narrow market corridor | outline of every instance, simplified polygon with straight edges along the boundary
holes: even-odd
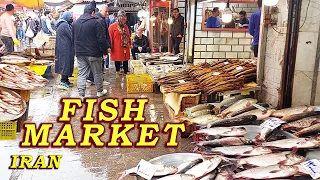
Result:
[[[125,170],[136,166],[141,159],[149,160],[162,155],[177,152],[191,152],[190,146],[191,140],[178,138],[179,148],[164,148],[164,145],[168,138],[167,134],[155,134],[160,137],[157,147],[152,149],[148,148],[110,148],[105,147],[101,148],[40,148],[20,148],[19,143],[23,134],[18,132],[16,141],[0,141],[0,157],[1,161],[0,166],[0,170],[1,179],[20,180],[42,180],[47,178],[51,180],[114,180],[118,179],[120,173]],[[60,78],[54,73],[54,77],[50,79],[50,83],[45,87],[32,92],[30,101],[29,120],[37,124],[49,122],[55,124],[49,136],[50,141],[54,140],[56,135],[60,129],[62,123],[57,123],[56,120],[60,113],[60,107],[59,102],[61,97],[77,97],[77,90],[76,85],[67,91],[56,89]],[[106,97],[120,98],[139,98],[144,97],[149,98],[149,102],[145,110],[145,122],[156,122],[160,124],[160,130],[162,129],[165,122],[170,122],[168,113],[163,103],[162,94],[149,93],[143,94],[127,94],[126,89],[126,77],[122,75],[116,75],[115,70],[111,68],[104,75],[106,80],[112,84],[105,86],[110,94]],[[10,156],[15,154],[26,155],[32,155],[35,157],[38,155],[62,155],[60,168],[56,170],[9,170],[10,162]],[[82,135],[80,117],[83,116],[83,110],[77,111],[77,115],[72,120],[72,124],[75,140],[79,141]],[[138,128],[133,129],[135,130],[130,131],[128,137],[133,142],[138,142]],[[102,142],[107,142],[109,138],[110,132],[108,128],[109,124],[104,123],[106,131],[102,138]],[[90,86],[87,90],[87,96],[95,96],[95,86]],[[125,179],[135,179],[129,176]],[[120,104],[120,110],[122,105]]]

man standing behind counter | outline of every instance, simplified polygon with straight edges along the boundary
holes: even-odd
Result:
[[[258,48],[259,43],[260,27],[261,16],[262,0],[258,0],[258,4],[259,10],[255,12],[255,13],[251,15],[249,25],[249,31],[250,35],[254,37],[253,43],[252,44],[253,48],[252,48],[254,52],[254,57],[258,57],[258,52],[259,46]]]
[[[182,40],[182,38],[184,34],[184,17],[181,16],[178,8],[175,8],[173,11],[173,23],[171,29],[171,38],[172,46],[174,50],[174,54],[179,54],[180,52],[180,44]]]
[[[1,15],[0,19],[1,35],[0,37],[3,43],[5,44],[7,52],[9,54],[14,51],[14,44],[19,46],[19,42],[16,37],[16,30],[13,19],[12,18],[14,14],[14,7],[12,4],[8,4],[7,6],[6,4],[6,12]]]
[[[134,37],[133,42],[133,46],[131,50],[132,52],[133,59],[136,60],[136,53],[150,53],[151,51],[150,47],[149,46],[149,42],[148,38],[144,35],[143,36],[143,31],[142,29],[138,29],[137,31],[137,35]]]
[[[220,18],[219,15],[220,14],[219,9],[220,8],[216,7],[214,8],[213,9],[212,14],[207,20],[206,27],[209,28],[221,28],[222,23]]]

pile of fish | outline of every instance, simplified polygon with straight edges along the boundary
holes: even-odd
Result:
[[[19,114],[23,111],[22,100],[23,99],[14,96],[8,92],[3,90],[4,89],[0,89],[0,113],[6,113],[14,115],[18,115]]]
[[[38,75],[26,68],[14,65],[6,65],[2,64],[0,67],[0,86],[12,89],[29,90],[45,86],[48,82],[48,80]]]

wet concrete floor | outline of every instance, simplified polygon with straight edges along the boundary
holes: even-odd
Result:
[[[51,180],[114,180],[118,179],[120,173],[125,170],[136,166],[141,159],[149,160],[155,157],[170,153],[187,152],[192,152],[191,140],[178,138],[179,146],[176,148],[165,148],[164,145],[168,138],[168,135],[161,134],[157,134],[160,138],[157,147],[153,148],[109,148],[105,147],[101,148],[33,148],[20,148],[19,143],[21,140],[22,133],[18,133],[16,141],[0,141],[0,180],[42,180],[46,179]],[[46,87],[33,91],[31,95],[29,114],[29,121],[38,124],[47,122],[54,123],[54,127],[50,134],[49,139],[52,141],[60,129],[61,123],[56,122],[57,117],[60,113],[60,108],[59,99],[65,97],[78,97],[76,86],[66,91],[57,89],[59,78],[55,73],[54,76]],[[115,70],[111,68],[105,72],[105,79],[111,83],[109,86],[105,86],[109,93],[107,97],[124,98],[130,97],[131,98],[149,98],[149,102],[145,110],[145,114],[146,122],[156,122],[160,124],[160,131],[166,122],[170,122],[168,113],[163,103],[162,94],[149,93],[141,94],[127,94],[126,89],[126,79],[124,75],[115,75]],[[39,155],[62,155],[60,168],[56,170],[8,170],[11,162],[10,155],[32,155],[35,157]],[[76,141],[80,140],[82,133],[81,128],[80,117],[83,116],[83,110],[79,110],[71,122],[73,129]],[[138,129],[136,128],[128,133],[129,139],[135,143],[138,139]],[[95,96],[95,86],[90,86],[87,90],[87,96]],[[108,142],[110,131],[108,128],[102,138],[102,142]],[[136,179],[130,176],[125,179]],[[105,124],[106,128],[110,124]]]

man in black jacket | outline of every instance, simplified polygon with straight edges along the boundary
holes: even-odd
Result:
[[[177,54],[181,53],[180,52],[180,45],[182,38],[184,35],[184,17],[181,16],[178,8],[175,8],[173,11],[173,23],[171,29],[171,36],[172,48],[174,49],[174,53]]]
[[[140,28],[139,30],[138,28],[137,33],[133,40],[133,46],[131,50],[132,52],[133,59],[136,60],[136,53],[150,53],[151,51],[150,47],[149,46],[149,42],[148,38],[144,35],[143,36],[143,32]]]
[[[75,49],[76,55],[78,62],[78,72],[79,70],[78,79],[78,89],[80,98],[82,99],[85,97],[86,85],[86,81],[90,73],[90,70],[92,70],[94,76],[94,80],[97,88],[97,96],[100,97],[105,96],[108,91],[103,89],[103,77],[102,66],[103,56],[106,56],[108,53],[108,47],[106,33],[103,28],[101,24],[95,16],[95,8],[90,5],[86,5],[84,9],[84,14],[79,17],[79,19],[74,22],[73,27],[73,33],[75,45]]]

